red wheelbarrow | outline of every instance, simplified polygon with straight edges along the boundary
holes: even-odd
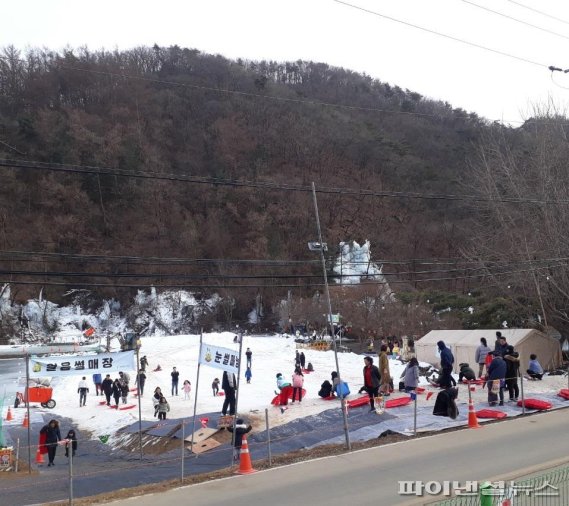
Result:
[[[21,405],[24,405],[29,402],[39,402],[42,407],[51,409],[56,406],[56,401],[52,397],[52,387],[43,387],[28,387],[25,393],[17,392],[14,407],[16,408]]]

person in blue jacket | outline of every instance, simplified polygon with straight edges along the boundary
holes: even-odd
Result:
[[[102,380],[102,375],[100,374],[93,374],[92,376],[93,382],[95,386],[97,396],[102,395],[103,395]]]
[[[507,369],[507,364],[500,354],[493,352],[494,357],[488,368],[488,376],[487,380],[488,390],[488,401],[491,406],[495,406],[499,395],[499,405],[504,406],[504,392],[505,380]]]
[[[448,388],[456,384],[455,380],[452,377],[452,373],[454,361],[454,357],[450,349],[446,346],[442,340],[437,342],[437,346],[440,353],[441,373],[440,388]]]

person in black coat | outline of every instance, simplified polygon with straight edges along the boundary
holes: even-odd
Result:
[[[107,406],[110,406],[110,403],[111,397],[113,393],[113,381],[108,373],[102,383],[102,389],[105,395],[107,403]]]
[[[234,441],[234,445],[236,452],[234,456],[235,461],[239,456],[239,452],[241,448],[243,435],[251,431],[253,426],[245,424],[244,420],[240,418],[236,420]],[[233,432],[233,426],[229,426],[227,429],[231,432]]]
[[[222,379],[222,388],[225,394],[225,397],[222,409],[222,413],[225,417],[229,406],[229,415],[235,415],[235,407],[237,384],[236,378],[234,373],[229,373],[226,371],[224,371]]]
[[[494,352],[494,357],[488,368],[487,382],[488,388],[488,401],[491,406],[495,405],[499,394],[499,405],[502,406],[504,399],[504,386],[507,369],[507,365],[502,356]]]
[[[48,467],[54,465],[54,460],[56,453],[58,442],[62,440],[59,426],[59,422],[53,419],[40,430],[40,434],[45,434],[45,444],[47,448],[48,454]]]
[[[474,381],[476,380],[476,376],[474,370],[470,367],[468,363],[462,363],[460,364],[459,365],[459,382],[462,382],[463,379],[466,379],[468,381]]]
[[[67,435],[65,439],[69,441],[65,444],[65,456],[69,458],[69,449],[71,446],[72,453],[72,457],[75,457],[76,452],[78,444],[77,442],[77,438],[75,430],[71,429],[72,430],[69,430]]]
[[[505,383],[508,390],[510,401],[517,401],[519,397],[519,388],[517,379],[519,375],[519,368],[520,362],[519,357],[519,353],[514,351],[514,347],[508,344],[504,358],[506,365],[506,374]]]
[[[136,383],[138,390],[139,396],[143,396],[144,388],[146,379],[146,375],[144,371],[140,369],[140,371],[137,375],[136,379]]]
[[[300,363],[301,369],[305,369],[306,358],[304,352],[301,352],[300,355]]]
[[[458,409],[456,405],[456,401],[458,394],[458,388],[451,387],[446,389],[439,392],[436,399],[433,411],[433,415],[438,416],[450,417],[452,419],[456,419],[458,415]]]
[[[323,398],[326,398],[331,396],[332,392],[332,385],[330,381],[326,380],[321,384],[321,389],[319,390],[318,395]]]
[[[122,387],[121,383],[119,379],[115,379],[113,383],[112,389],[113,399],[114,397],[116,407],[118,408],[119,402],[122,392]]]
[[[378,396],[379,388],[381,383],[381,379],[378,367],[373,364],[373,358],[368,356],[364,357],[364,366],[363,371],[364,383],[363,390],[368,394],[370,401],[370,411],[375,411],[374,398]]]

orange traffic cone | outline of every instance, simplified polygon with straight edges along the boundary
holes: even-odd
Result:
[[[474,409],[474,404],[472,399],[469,399],[468,412],[468,427],[471,428],[482,428],[482,427],[478,422],[475,410]]]
[[[35,462],[38,464],[42,464],[44,463],[44,459],[43,455],[40,451],[40,447],[38,446],[36,454]]]
[[[11,412],[11,408],[9,405],[7,413],[5,420],[7,421],[11,421],[13,420],[13,416]]]
[[[236,471],[236,474],[251,474],[257,472],[254,468],[253,470],[247,442],[246,435],[242,435],[242,444],[240,452],[240,463],[239,470]]]
[[[23,427],[29,427],[29,424],[28,415],[26,411],[25,416],[23,422]]]

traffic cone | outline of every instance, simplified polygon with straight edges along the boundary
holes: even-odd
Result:
[[[5,420],[7,421],[11,421],[13,420],[13,416],[11,412],[11,408],[9,405],[7,413]]]
[[[43,455],[40,451],[40,447],[38,446],[36,454],[35,462],[38,464],[42,464],[44,463],[44,459]]]
[[[246,435],[242,435],[242,444],[240,452],[240,464],[239,468],[236,472],[236,474],[251,474],[257,472],[254,468],[253,470],[247,442]]]
[[[23,422],[23,427],[29,427],[29,421],[27,412],[26,410],[25,416]]]
[[[469,399],[468,412],[468,427],[471,428],[482,428],[482,427],[478,422],[475,410],[474,409],[474,404],[472,399]]]

